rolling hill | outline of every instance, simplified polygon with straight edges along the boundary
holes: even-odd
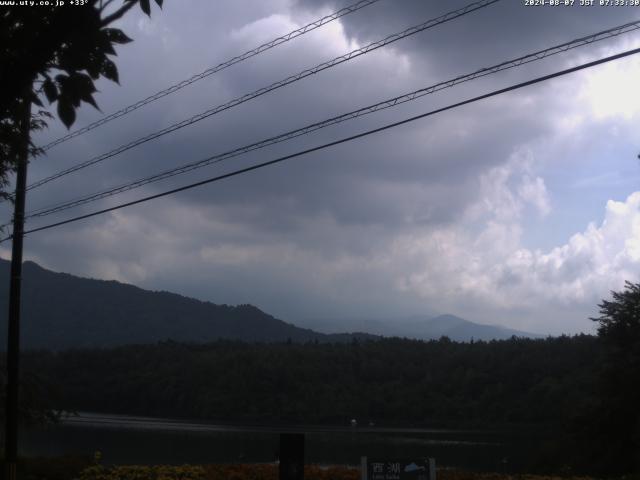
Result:
[[[88,279],[44,269],[35,263],[27,261],[23,267],[21,342],[22,348],[59,350],[69,348],[96,347],[108,347],[127,344],[145,344],[168,340],[202,343],[219,339],[233,339],[252,342],[283,342],[290,339],[296,342],[316,341],[327,342],[350,341],[354,338],[373,338],[365,334],[341,334],[329,335],[302,328],[275,318],[252,305],[229,306],[210,303],[163,291],[150,291],[115,281]],[[0,312],[7,312],[8,298],[9,261],[0,259]],[[0,330],[0,346],[4,350],[6,343],[6,314],[4,314]]]

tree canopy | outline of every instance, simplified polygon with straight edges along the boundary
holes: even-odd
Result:
[[[138,4],[147,15],[151,14],[150,0],[123,0],[122,4],[116,7],[113,0],[85,0],[82,5],[52,6],[16,6],[4,9],[0,14],[0,82],[2,89],[0,96],[0,196],[6,198],[10,196],[4,191],[8,184],[8,175],[15,170],[17,153],[24,139],[21,124],[25,109],[34,105],[40,108],[31,113],[30,130],[45,128],[47,119],[52,117],[44,103],[51,105],[55,103],[58,117],[69,128],[75,121],[76,111],[83,102],[99,108],[93,94],[97,91],[93,82],[102,77],[118,82],[118,69],[111,57],[116,55],[115,45],[128,43],[132,40],[121,30],[110,26]],[[30,154],[34,156],[39,153],[35,145],[30,141]],[[163,0],[154,0],[161,8]]]
[[[618,473],[637,472],[640,468],[640,389],[637,384],[640,379],[640,284],[626,281],[624,290],[617,292],[611,292],[613,298],[599,303],[600,317],[591,319],[599,323],[598,336],[602,344],[603,357],[599,370],[598,389],[599,403],[592,415],[593,419],[592,435],[599,440],[594,456],[607,465],[609,472],[613,466]]]

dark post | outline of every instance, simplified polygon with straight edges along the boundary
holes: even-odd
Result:
[[[305,439],[304,434],[292,433],[280,433],[280,439],[279,472],[279,480],[304,480],[304,445]]]
[[[23,98],[23,106],[24,110],[20,126],[21,140],[17,154],[15,198],[13,224],[11,269],[10,276],[9,309],[7,348],[7,368],[5,446],[6,480],[16,480],[18,419],[19,361],[21,284],[22,268],[23,240],[26,185],[29,144],[29,135],[31,115],[31,103],[26,94]]]

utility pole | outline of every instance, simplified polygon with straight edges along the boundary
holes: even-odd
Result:
[[[14,207],[10,280],[8,328],[7,345],[7,366],[5,445],[6,480],[17,480],[17,450],[19,399],[19,368],[20,346],[20,315],[24,220],[26,189],[27,167],[29,152],[31,113],[31,102],[30,98],[32,84],[30,84],[22,99],[22,114],[19,127],[20,131],[20,140],[17,151],[16,182],[14,201]]]
[[[304,433],[280,433],[279,466],[279,480],[304,480],[304,461],[305,439]]]

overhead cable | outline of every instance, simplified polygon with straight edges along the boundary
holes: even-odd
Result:
[[[128,202],[39,227],[24,231],[24,234],[29,234],[76,222],[96,216],[146,202],[239,175],[279,163],[311,153],[374,134],[455,108],[512,91],[598,65],[639,53],[640,47],[624,52],[536,78],[465,100],[415,116],[354,135],[301,151],[210,178]],[[10,236],[2,239],[0,243],[12,238]]]
[[[165,179],[169,178],[279,143],[316,131],[323,128],[396,106],[459,84],[546,58],[569,50],[640,29],[640,20],[628,23],[529,54],[488,67],[399,96],[318,122],[275,136],[194,162],[160,172],[156,174],[101,191],[37,209],[27,213],[26,218],[43,217],[144,186]]]
[[[412,35],[460,17],[495,3],[501,0],[479,0],[461,8],[389,36],[326,62],[305,70],[252,92],[236,98],[230,101],[207,110],[201,113],[152,133],[97,156],[28,185],[27,190],[34,189],[52,181],[110,158],[145,143],[200,121],[211,116],[234,107],[272,91],[283,87],[317,73],[353,59]]]
[[[362,0],[314,21],[306,25],[274,39],[242,54],[209,68],[204,71],[134,103],[108,115],[86,126],[65,135],[41,147],[45,151],[70,139],[76,137],[101,126],[113,120],[128,114],[146,105],[180,90],[185,87],[234,65],[264,52],[316,29],[324,25],[370,5],[380,0]]]

